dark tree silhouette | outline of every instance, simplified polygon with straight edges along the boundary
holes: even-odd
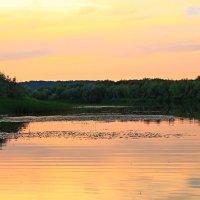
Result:
[[[9,76],[7,76],[4,74],[0,72],[0,97],[9,98],[18,98],[22,97],[25,93],[24,93],[25,91],[22,86],[21,86],[16,82],[16,78],[11,79]]]
[[[175,81],[171,80],[151,79],[145,79],[141,80],[134,80],[113,82],[111,81],[98,81],[87,84],[65,85],[57,85],[50,87],[41,87],[37,89],[32,90],[31,96],[38,99],[47,100],[65,100],[69,102],[84,103],[96,103],[115,102],[126,101],[131,102],[132,100],[136,100],[164,102],[180,102],[188,100],[200,100],[200,82],[197,80],[183,80]]]
[[[197,76],[196,80],[200,80],[200,75],[198,76]]]

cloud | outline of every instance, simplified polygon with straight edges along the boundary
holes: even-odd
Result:
[[[178,193],[177,191],[177,194],[170,194],[165,198],[162,200],[173,200],[171,199],[176,200],[191,200],[192,193]]]
[[[195,16],[200,15],[200,7],[191,6],[193,7],[188,7],[186,10],[187,17],[188,16]]]
[[[170,53],[189,52],[196,52],[200,51],[200,44],[181,44],[173,43],[169,44],[164,43],[160,44],[156,44],[148,45],[135,46],[132,44],[120,47],[115,49],[120,49],[118,52],[122,57],[133,57],[141,55],[150,55],[160,53]],[[122,48],[123,50],[123,54],[121,50]]]
[[[179,45],[169,46],[168,49],[170,51],[180,51],[178,52],[183,51],[189,51],[187,52],[196,51],[200,51],[200,44],[183,44]]]
[[[126,9],[123,10],[121,9],[117,9],[112,12],[112,13],[116,15],[124,15],[137,14],[137,10],[136,9],[132,9],[126,10],[128,9],[124,10]]]
[[[87,15],[92,13],[96,11],[97,8],[96,7],[88,6],[84,6],[80,7],[79,13],[82,15]]]
[[[200,178],[192,178],[188,180],[188,183],[191,188],[200,188]]]
[[[18,52],[4,53],[0,53],[0,61],[5,60],[3,61],[8,60],[15,60],[26,59],[38,57],[45,56],[50,54],[50,52],[44,51],[25,51],[23,52]]]
[[[172,45],[168,44],[161,44],[163,45],[155,46],[150,46],[143,48],[143,51],[149,53],[166,52],[191,52],[200,51],[200,44],[170,44]]]

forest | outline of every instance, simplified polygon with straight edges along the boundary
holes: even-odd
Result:
[[[27,83],[17,83],[16,78],[12,79],[0,72],[0,114],[14,113],[15,114],[39,114],[46,113],[50,114],[63,112],[68,110],[71,107],[75,105],[120,105],[143,106],[172,105],[177,107],[183,104],[189,106],[193,106],[200,107],[200,76],[193,80],[174,80],[152,79],[146,78],[142,80],[122,80],[117,82],[108,80],[102,81],[75,81],[71,82],[65,81],[61,81],[49,84],[42,82],[42,84],[47,86],[40,86],[39,82],[34,82],[34,86],[30,87],[31,84]]]
[[[200,102],[200,79],[192,80],[183,80],[175,81],[171,80],[153,79],[144,79],[142,80],[133,80],[113,82],[114,81],[99,81],[93,82],[89,84],[75,84],[71,85],[61,84],[55,86],[49,87],[42,87],[31,90],[30,88],[28,94],[33,98],[44,100],[60,100],[69,102],[89,104],[114,103],[129,103],[138,101],[142,101],[146,102],[150,101],[159,102],[171,102],[178,103],[188,101],[193,101]]]
[[[58,84],[53,84],[52,86],[32,87],[23,86],[23,84],[18,84],[16,81],[16,77],[12,79],[0,72],[0,98],[16,99],[25,98],[31,98],[41,100],[51,100],[71,102],[75,103],[92,104],[96,104],[118,102],[129,102],[138,100],[139,101],[173,102],[178,103],[186,101],[193,101],[200,102],[200,79],[199,75],[195,80],[173,80],[151,79],[146,78],[142,80],[123,80],[115,82],[107,80],[103,81],[93,81],[89,82],[79,81],[73,83],[63,82],[58,82]]]

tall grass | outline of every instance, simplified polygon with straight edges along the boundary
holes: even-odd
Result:
[[[39,115],[43,114],[45,115],[54,114],[65,114],[72,108],[72,104],[64,103],[65,102],[49,101],[45,101],[28,98],[24,99],[0,99],[0,114],[2,115],[6,114],[15,115]]]

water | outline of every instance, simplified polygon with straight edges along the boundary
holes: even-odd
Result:
[[[23,122],[8,122],[0,123],[0,132],[4,132],[5,138],[0,139],[0,200],[26,200],[46,200],[53,199],[64,200],[68,199],[73,200],[103,200],[107,199],[124,200],[200,200],[200,125],[199,121],[186,119],[182,120],[178,119],[170,120],[161,121],[111,121],[107,122],[103,121],[87,121],[83,120],[63,121]]]

